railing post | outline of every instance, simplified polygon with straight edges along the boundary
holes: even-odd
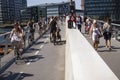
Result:
[[[5,37],[5,51],[4,55],[6,55],[8,52],[8,34],[6,34]]]
[[[1,55],[0,57],[0,70],[1,68]]]

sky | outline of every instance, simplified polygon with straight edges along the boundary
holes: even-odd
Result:
[[[62,2],[65,1],[63,2],[67,1],[71,1],[69,0],[27,0],[27,5],[29,6],[41,4],[46,3],[57,3]],[[81,4],[81,0],[75,0],[76,8],[77,9],[81,9],[80,4]]]

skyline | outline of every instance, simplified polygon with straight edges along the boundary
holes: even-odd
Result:
[[[27,0],[27,6],[31,6],[36,5],[47,3],[56,3],[69,1],[71,0],[33,0],[35,1],[31,0]],[[81,5],[80,7],[81,3],[81,0],[74,0],[76,5],[76,9],[81,9]],[[39,3],[39,1],[40,1],[40,2]]]

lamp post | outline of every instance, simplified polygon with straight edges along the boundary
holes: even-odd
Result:
[[[73,4],[73,0],[70,0],[70,20],[75,21],[76,20],[75,11],[75,5]]]
[[[76,28],[75,24],[76,22],[75,9],[75,5],[74,5],[72,0],[70,0],[70,11],[68,23],[68,27],[69,29]]]

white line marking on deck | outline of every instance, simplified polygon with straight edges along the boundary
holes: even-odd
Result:
[[[31,63],[32,62],[28,62],[27,64],[26,62],[26,65],[30,65]]]
[[[43,45],[41,45],[40,48],[41,50],[43,47]]]
[[[36,51],[34,55],[37,55],[39,52],[40,51]]]

